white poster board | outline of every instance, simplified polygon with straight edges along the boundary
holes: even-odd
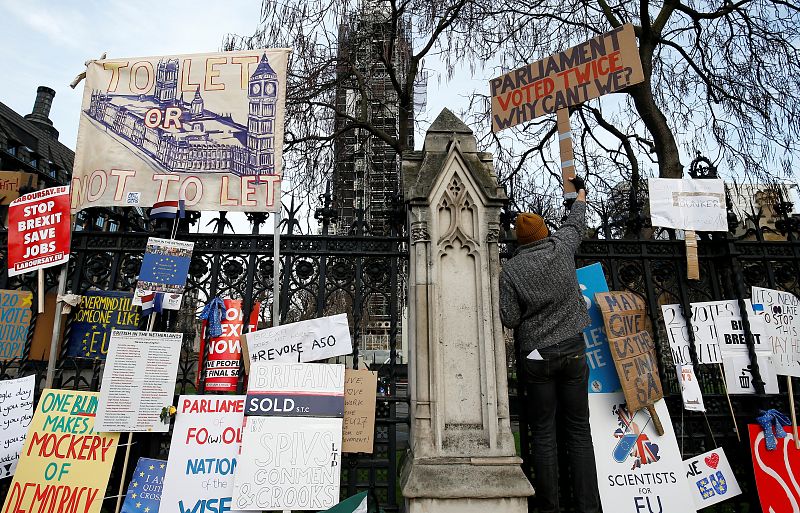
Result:
[[[95,425],[95,430],[99,432],[169,432],[169,424],[159,420],[163,408],[173,403],[182,338],[182,333],[147,332],[127,330],[113,330],[111,336],[103,376]]]
[[[719,345],[723,356],[734,356],[748,353],[748,349],[746,343],[746,337],[741,316],[720,316],[715,318],[715,326]],[[762,316],[756,315],[750,315],[748,319],[753,340],[755,351],[760,354],[768,356],[772,355],[772,347],[765,334],[765,325]]]
[[[631,415],[624,409],[625,399],[621,392],[589,394],[589,401],[592,436],[595,452],[599,489],[603,510],[615,513],[640,513],[644,512],[683,513],[696,512],[686,477],[683,463],[668,410],[663,399],[654,404],[665,431],[664,435],[658,436],[646,408]]]
[[[29,426],[33,417],[33,410],[34,390],[36,382],[36,375],[32,375],[22,378],[10,380],[0,380],[0,479],[5,478],[14,474]]]
[[[331,316],[296,322],[245,334],[250,362],[254,364],[280,362],[312,362],[352,353],[352,342],[346,313]]]
[[[741,494],[741,490],[725,454],[722,448],[718,448],[684,461],[687,476],[697,509],[705,508]]]
[[[692,364],[676,365],[676,372],[678,376],[681,387],[681,392],[684,408],[688,411],[694,411],[705,412],[706,410],[701,389]]]
[[[648,178],[650,212],[652,225],[659,227],[707,232],[717,231],[728,232],[724,183],[719,179],[682,179]]]
[[[715,318],[720,316],[731,317],[740,317],[738,299],[691,303],[692,315],[692,325],[695,336],[695,345],[699,364],[722,363],[722,354],[718,342],[715,323]],[[669,342],[674,365],[683,365],[692,363],[690,355],[688,329],[681,304],[661,305],[667,338]],[[751,318],[754,314],[749,300],[744,300]]]
[[[171,442],[159,513],[209,512],[213,511],[237,513],[232,507],[232,495],[234,475],[241,446],[241,434],[244,417],[244,396],[228,395],[206,395],[202,396],[181,396],[178,404]]]
[[[245,407],[245,416],[316,417],[335,417],[342,418],[344,413],[344,387],[345,369],[343,364],[299,363],[263,363],[252,366],[250,376]]]
[[[800,377],[800,300],[792,293],[757,287],[752,287],[752,299],[754,304],[762,305],[757,312],[764,319],[764,328],[767,339],[771,345],[773,354],[772,359],[776,374]]]
[[[242,437],[242,449],[236,472],[232,506],[241,510],[291,510],[295,511],[328,509],[339,502],[342,418],[307,418],[303,419],[280,417],[247,417]]]

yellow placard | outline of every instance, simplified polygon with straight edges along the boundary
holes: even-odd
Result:
[[[42,394],[27,435],[18,466],[3,506],[2,513],[25,513],[41,511],[95,513],[100,511],[117,447],[119,433],[94,433],[94,423],[99,393],[45,389]]]

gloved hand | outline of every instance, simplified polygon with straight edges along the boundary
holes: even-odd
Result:
[[[584,180],[580,177],[576,175],[568,179],[573,185],[577,193],[581,190],[586,190],[586,188]]]

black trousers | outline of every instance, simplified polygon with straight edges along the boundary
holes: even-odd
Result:
[[[536,496],[540,513],[560,513],[558,487],[558,444],[566,444],[572,479],[573,496],[571,502],[578,513],[600,513],[594,452],[589,423],[588,390],[589,369],[585,358],[582,337],[576,353],[576,341],[570,340],[541,350],[543,360],[524,359],[530,393],[528,414],[532,431],[532,441]]]

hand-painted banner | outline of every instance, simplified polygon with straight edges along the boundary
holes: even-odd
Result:
[[[31,187],[36,189],[38,181],[37,175],[22,172],[12,171],[0,171],[0,205],[9,205],[11,202],[19,197],[19,191],[20,187]]]
[[[160,420],[161,409],[172,404],[173,400],[182,340],[182,333],[169,333],[114,330],[111,335],[110,345],[102,379],[97,417],[97,430],[104,432],[169,432],[169,424]]]
[[[741,494],[742,492],[725,454],[721,447],[684,461],[687,476],[697,509],[705,508]]]
[[[35,374],[26,377],[12,380],[0,380],[0,479],[7,477],[14,474],[19,458],[33,416],[34,388],[37,380]]]
[[[207,325],[207,321],[203,321],[198,356],[198,384],[201,374],[205,374],[205,390],[212,392],[235,392],[237,388],[237,383],[242,371],[240,361],[242,357],[241,340],[244,324],[244,313],[242,309],[242,300],[225,298],[224,302],[225,306],[225,314],[221,321],[222,333],[221,337],[213,337],[206,343],[205,332]],[[248,332],[256,331],[261,304],[257,301],[253,306],[251,312]],[[209,354],[205,354],[207,345]]]
[[[205,395],[201,396],[181,396],[178,403],[159,513],[215,512],[238,513],[232,506],[233,481],[242,442],[242,427],[244,419],[244,396]]]
[[[280,187],[288,49],[267,49],[208,54],[180,55],[90,61],[87,68],[72,183],[72,211],[101,206],[151,206],[157,202],[184,199],[187,207],[195,210],[256,211],[273,211],[280,207]]]
[[[594,298],[596,293],[609,292],[601,264],[596,263],[577,270],[577,276],[581,291],[592,323],[583,332],[586,348],[586,356],[590,371],[589,382],[589,393],[613,392],[620,389],[621,385],[613,362],[605,330],[602,314]]]
[[[655,345],[647,331],[641,331],[632,335],[609,339],[611,352],[626,400],[628,410],[634,412],[640,409],[653,404],[664,396],[658,370],[658,362],[655,353]]]
[[[618,92],[627,87],[642,82],[644,77],[632,25],[627,24],[562,52],[557,53],[491,80],[489,84],[492,98],[492,128],[494,132],[579,104],[606,94]]]
[[[602,314],[608,340],[633,335],[642,331],[650,332],[652,329],[644,301],[639,295],[629,292],[614,291],[603,293],[595,293],[595,299]]]
[[[622,392],[589,394],[592,438],[594,446],[600,496],[604,511],[618,513],[640,513],[647,512],[680,513],[695,512],[695,510],[670,416],[664,400],[658,401],[654,406],[666,432],[661,436],[657,436],[647,408],[632,414],[625,409],[625,399]]]
[[[136,288],[155,292],[176,293],[183,293],[187,278],[194,246],[193,242],[182,241],[171,239],[163,239],[150,237],[147,243]]]
[[[339,501],[341,465],[342,418],[307,418],[302,420],[282,417],[248,417],[242,434],[242,449],[234,481],[233,507],[243,510],[320,510],[332,507]]]
[[[264,363],[252,365],[246,401],[245,414],[251,416],[312,417],[342,417],[344,412],[344,366],[339,364],[283,363]]]
[[[94,430],[94,422],[98,401],[98,393],[45,389],[42,394],[21,453],[21,457],[1,513],[20,513],[44,511],[78,511],[82,513],[99,513],[101,508],[116,450],[119,435],[115,433],[99,433]]]
[[[166,468],[167,461],[147,458],[139,458],[127,491],[120,513],[158,513]]]
[[[752,299],[754,304],[762,305],[757,312],[764,321],[764,326],[767,339],[771,345],[773,354],[772,359],[776,374],[800,377],[800,301],[793,293],[757,287],[752,287]]]
[[[24,356],[32,315],[32,293],[28,291],[0,290],[0,360],[20,359]]]
[[[108,352],[108,346],[112,330],[138,330],[141,310],[138,306],[134,306],[132,301],[133,297],[130,292],[87,291],[81,298],[79,303],[72,313],[72,320],[67,345],[67,355],[76,357],[105,359]]]
[[[352,353],[352,343],[346,313],[292,323],[245,334],[250,363],[297,362],[312,362]]]
[[[19,197],[10,204],[8,214],[8,275],[13,276],[66,263],[69,258],[70,250],[71,224],[69,206],[69,186],[59,186],[30,193]]]
[[[342,453],[373,453],[375,427],[377,378],[377,371],[345,369],[344,403]]]
[[[724,182],[720,179],[706,179],[700,180],[688,179],[648,178],[648,184],[651,221],[653,226],[707,232],[719,231],[724,232],[728,231]]]
[[[796,448],[790,426],[777,428],[785,430],[786,438],[776,438],[777,446],[775,450],[767,450],[763,432],[760,425],[748,425],[751,451],[755,476],[755,482],[763,512],[795,512],[800,510],[800,488],[797,476],[800,476],[800,451]]]

